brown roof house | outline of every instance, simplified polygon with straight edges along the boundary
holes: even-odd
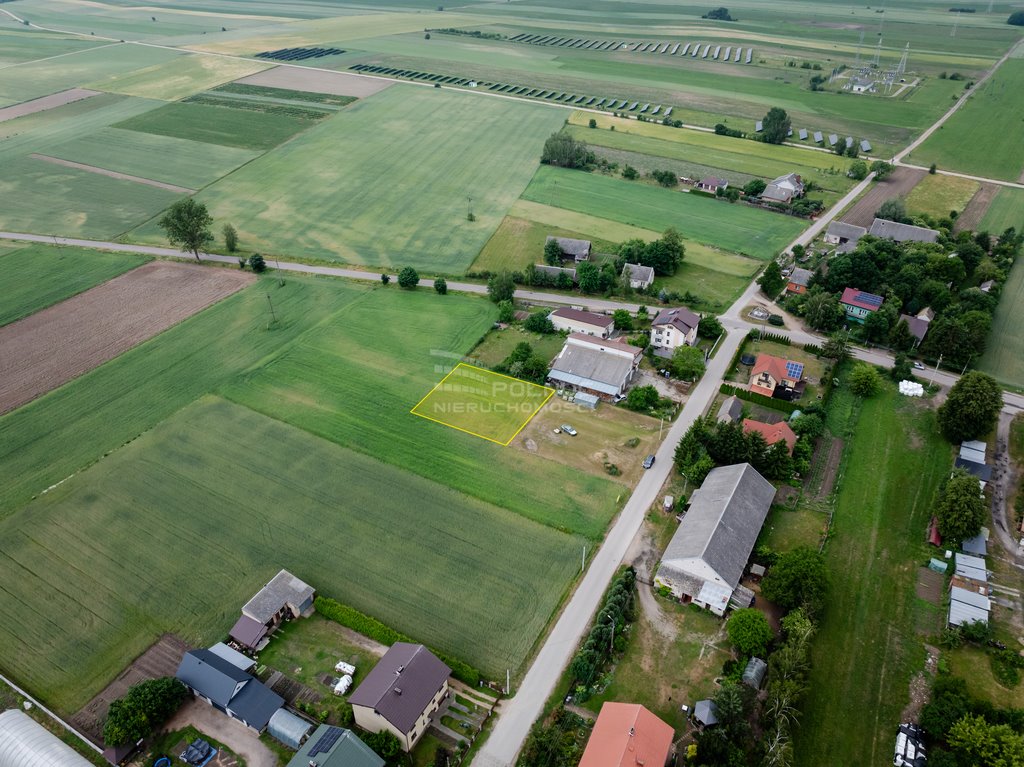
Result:
[[[930,325],[930,320],[920,315],[914,316],[906,314],[901,314],[899,319],[906,323],[911,334],[915,338],[914,347],[916,347],[924,340]]]
[[[549,316],[556,330],[607,338],[611,335],[614,329],[614,325],[612,317],[608,315],[568,308],[560,308],[551,312]]]
[[[451,670],[424,646],[410,643],[395,643],[349,697],[356,724],[369,732],[389,731],[397,737],[405,751],[411,751],[428,727],[432,716],[440,709],[449,691],[448,681]]]
[[[673,728],[640,704],[605,702],[601,709],[578,767],[665,767],[673,750],[674,732]]]
[[[699,315],[685,307],[662,309],[651,323],[651,343],[657,353],[661,351],[671,353],[676,348],[683,345],[694,345],[697,340],[697,332],[700,319]]]
[[[697,182],[696,186],[699,190],[715,194],[717,194],[719,189],[724,190],[728,188],[729,182],[725,179],[717,177],[709,176]]]
[[[806,292],[813,275],[812,271],[802,268],[795,268],[789,278],[785,292],[792,294],[802,294]]]

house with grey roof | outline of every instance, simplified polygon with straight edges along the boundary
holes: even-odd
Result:
[[[312,615],[315,590],[310,586],[282,568],[280,572],[242,607],[242,614],[258,623],[271,628],[275,627],[286,619]]]
[[[320,725],[288,763],[287,767],[308,767],[312,765],[319,767],[382,767],[386,762],[371,749],[350,730],[327,725]]]
[[[265,730],[271,718],[284,704],[283,699],[250,674],[209,650],[202,649],[189,651],[183,658],[175,677],[192,691],[195,696],[259,733]]]
[[[794,269],[787,282],[786,292],[790,294],[802,294],[806,292],[813,277],[813,271],[799,267]]]
[[[636,264],[626,263],[623,268],[622,277],[629,280],[630,287],[634,289],[644,289],[648,288],[653,284],[655,276],[653,267]]]
[[[772,180],[761,194],[762,199],[783,203],[787,203],[804,195],[805,186],[800,175],[795,173],[790,173]]]
[[[643,349],[629,344],[577,333],[573,333],[567,338],[563,347],[552,363],[548,378],[557,387],[585,393],[608,399],[623,395],[634,377],[642,359]]]
[[[675,307],[661,310],[651,323],[651,344],[654,348],[656,353],[663,353],[662,356],[669,356],[678,346],[696,344],[700,316],[686,307]]]
[[[575,262],[589,261],[592,245],[590,241],[563,237],[547,236],[545,242],[555,241],[558,245],[563,255],[564,256],[573,258]]]
[[[577,278],[575,268],[552,266],[544,264],[535,264],[534,269],[536,273],[557,281],[562,274],[566,275],[574,285]]]
[[[727,422],[735,422],[739,420],[743,413],[743,402],[736,396],[734,395],[727,398],[722,404],[716,416],[716,421],[720,423]]]
[[[838,250],[841,252],[847,252],[853,250],[860,238],[867,234],[867,228],[838,221],[832,221],[826,230],[824,238],[826,243],[839,246]]]
[[[899,320],[905,322],[911,334],[915,338],[914,347],[916,348],[924,340],[930,325],[929,321],[918,316],[914,316],[906,314],[901,314]]]
[[[449,691],[448,679],[452,670],[423,646],[409,643],[395,643],[348,698],[352,706],[356,724],[369,732],[390,731],[397,737],[405,751],[411,751],[426,730],[434,714],[438,712]]]
[[[775,495],[775,488],[748,463],[714,468],[707,476],[699,489],[693,492],[689,508],[662,557],[655,579],[656,586],[665,586],[684,603],[692,602],[719,615],[723,615],[733,592],[738,586],[755,543]]]
[[[940,232],[928,228],[895,222],[876,217],[868,231],[871,235],[900,242],[906,242],[910,241],[926,243],[933,243],[937,241]]]

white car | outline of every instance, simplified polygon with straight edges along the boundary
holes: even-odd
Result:
[[[913,368],[919,370],[923,370],[926,368],[925,367],[922,362],[916,361],[913,364]]]
[[[561,431],[571,436],[577,436],[577,431],[571,426],[564,423],[561,427]]]
[[[345,694],[351,686],[353,681],[352,677],[348,675],[344,675],[338,680],[333,689],[333,694],[337,696],[341,696]]]
[[[354,676],[356,669],[354,666],[343,661],[339,661],[334,668],[336,672],[352,676]]]

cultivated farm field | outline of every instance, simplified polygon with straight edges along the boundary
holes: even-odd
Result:
[[[149,259],[144,256],[75,249],[36,244],[0,250],[0,265],[4,278],[4,299],[0,309],[0,327],[57,303],[141,265]]]

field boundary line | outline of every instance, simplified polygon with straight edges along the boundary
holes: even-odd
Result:
[[[72,734],[98,754],[102,754],[102,750],[81,733],[36,699],[5,676],[0,673],[0,680],[10,688],[29,701],[36,707],[43,712],[67,731]]]
[[[30,153],[29,158],[109,177],[116,179],[134,182],[173,192],[190,195],[199,191],[192,189],[132,175],[95,166],[37,153]]]

